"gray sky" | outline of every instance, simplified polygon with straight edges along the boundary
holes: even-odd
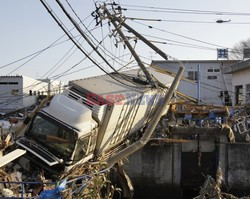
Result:
[[[238,1],[232,0],[212,0],[208,1],[200,0],[177,0],[173,1],[159,0],[155,1],[149,0],[131,1],[133,0],[121,0],[116,1],[124,6],[121,7],[129,9],[122,13],[128,17],[150,18],[166,20],[170,21],[153,22],[147,21],[136,21],[127,20],[127,23],[141,33],[159,38],[150,38],[150,40],[165,42],[169,44],[155,44],[168,54],[179,59],[216,59],[216,48],[220,46],[229,48],[239,41],[249,38],[250,26],[250,14],[249,10],[250,4],[249,0],[242,0]],[[2,0],[0,3],[0,23],[1,27],[0,48],[1,59],[0,60],[0,75],[25,75],[33,78],[50,77],[64,73],[61,78],[58,78],[66,83],[70,80],[101,74],[100,70],[96,67],[90,67],[92,63],[86,60],[80,64],[73,68],[71,68],[85,56],[77,50],[62,66],[56,64],[69,50],[74,45],[69,41],[65,42],[50,49],[45,51],[26,64],[21,66],[29,58],[8,66],[2,67],[11,62],[19,59],[47,47],[64,34],[63,32],[45,9],[39,1],[29,0],[22,1],[18,0]],[[130,60],[130,56],[122,57],[127,52],[118,40],[119,48],[115,48],[114,44],[116,39],[107,37],[104,41],[104,46],[121,59],[110,62],[117,69]],[[94,1],[90,0],[68,0],[81,19],[87,18],[95,9]],[[153,10],[149,8],[133,7],[128,5],[145,6],[176,9],[188,9],[206,11],[218,11],[218,14],[190,14],[172,12],[161,12],[157,11],[147,12],[144,10]],[[146,62],[151,63],[147,58],[160,59],[153,51],[138,41],[136,45],[136,49],[140,55],[144,55]],[[55,12],[69,29],[73,27],[53,0],[47,0],[48,4],[52,7]],[[92,32],[98,40],[102,40],[108,34],[109,28],[105,21],[102,28],[98,28]],[[95,23],[92,16],[83,21],[86,26],[90,24],[89,29],[95,28]],[[227,20],[231,20],[231,22],[222,24],[214,23],[218,19]],[[205,49],[187,47],[186,43],[200,46]],[[221,15],[220,12],[235,12],[237,15]],[[87,44],[83,43],[84,48],[89,52],[91,51]],[[197,23],[180,22],[181,21],[196,21]],[[238,15],[241,13],[249,13],[248,15]],[[66,35],[59,42],[66,40]],[[75,31],[73,31],[74,36],[79,34]],[[200,40],[207,43],[202,43],[194,40]],[[107,69],[107,65],[103,65],[103,69]],[[63,77],[63,75],[72,72],[73,73]],[[94,58],[100,61],[94,53]],[[67,6],[66,2],[62,0],[65,6]],[[153,26],[149,29],[146,25]],[[236,24],[238,23],[249,23],[249,24]],[[179,22],[169,22],[172,20]],[[104,56],[109,59],[108,55]],[[66,8],[70,11],[70,7]],[[216,45],[206,44],[211,43]],[[173,35],[177,34],[182,36]]]

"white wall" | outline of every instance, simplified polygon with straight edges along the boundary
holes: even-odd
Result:
[[[25,97],[23,99],[23,107],[27,107],[32,105],[35,104],[38,97],[38,93],[40,93],[40,96],[43,93],[47,95],[48,88],[48,84],[47,83],[24,76],[23,77],[23,92]],[[32,96],[30,96],[30,89],[32,92]],[[35,94],[36,92],[36,96]]]
[[[215,61],[211,60],[211,62],[207,61],[200,61],[191,61],[186,63],[184,62],[185,69],[184,76],[188,78],[188,71],[197,71],[197,65],[200,64],[201,83],[201,87],[200,91],[201,101],[209,104],[224,105],[224,99],[220,98],[220,91],[229,91],[229,93],[232,93],[232,74],[222,74],[221,68],[232,64],[231,62]],[[197,85],[196,81],[182,81],[179,86],[178,90],[194,98],[197,98]],[[152,63],[161,69],[166,69],[176,73],[180,64],[172,61],[171,63],[162,61],[159,62],[156,61]],[[208,69],[219,69],[221,72],[208,72]],[[217,79],[208,79],[208,76],[217,76]]]
[[[50,94],[52,95],[58,93],[62,93],[64,88],[64,83],[60,81],[56,80],[46,79],[41,79],[40,81],[48,83],[48,90],[50,90]]]
[[[38,80],[33,79],[25,76],[0,76],[0,112],[7,112],[10,110],[15,110],[27,107],[32,105],[36,103],[39,95],[47,95],[49,87],[48,88],[49,83],[47,82],[51,82],[51,94],[54,94],[60,92],[58,91],[62,91],[63,85],[60,81],[56,81],[52,82],[48,79],[48,81],[46,82]],[[18,90],[18,95],[14,95],[10,92],[13,90]],[[32,91],[32,95],[30,95],[30,91]]]
[[[233,105],[235,105],[235,86],[242,85],[243,87],[243,103],[247,103],[246,100],[246,84],[250,84],[250,68],[240,71],[234,72],[232,76],[232,80],[234,96]]]
[[[6,77],[4,76],[0,76],[0,111],[4,112],[6,112],[2,110],[14,109],[12,108],[17,109],[22,106],[22,101],[19,100],[22,98],[22,77],[20,76],[10,76]],[[13,95],[12,92],[14,90],[18,90],[17,95]]]

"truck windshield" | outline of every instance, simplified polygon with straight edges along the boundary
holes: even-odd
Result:
[[[25,135],[36,141],[47,148],[50,151],[61,158],[65,160],[69,160],[71,157],[75,147],[76,139],[76,133],[71,129],[58,122],[47,116],[40,113],[36,115],[27,131]]]

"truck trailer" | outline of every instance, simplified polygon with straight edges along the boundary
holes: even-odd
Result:
[[[140,74],[140,70],[136,69],[117,74],[104,75],[71,81],[69,83],[69,87],[61,94],[55,95],[50,102],[35,115],[28,126],[23,136],[17,139],[16,143],[19,147],[24,148],[27,152],[25,156],[33,163],[56,173],[66,171],[77,164],[86,162],[101,156],[107,158],[136,140],[136,136],[148,123],[156,111],[157,107],[161,105],[163,97],[174,79],[171,75],[163,75],[150,68],[150,73],[156,78],[160,78],[167,87],[155,87],[149,84],[144,77]]]

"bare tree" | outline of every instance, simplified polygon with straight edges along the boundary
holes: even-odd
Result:
[[[243,57],[244,53],[244,49],[245,49],[249,48],[250,50],[250,38],[249,38],[245,40],[243,40],[241,41],[236,44],[235,44],[230,53],[230,59],[237,60],[243,60],[244,56]]]

